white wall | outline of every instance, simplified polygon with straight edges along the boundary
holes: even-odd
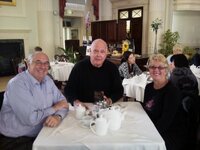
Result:
[[[196,47],[200,47],[200,29],[199,31],[200,25],[200,11],[180,11],[178,12],[174,12],[173,17],[172,31],[178,31],[180,35],[180,39],[179,42],[186,46]]]
[[[36,1],[30,0],[16,0],[16,6],[1,6],[0,9],[0,39],[14,39],[19,38],[24,39],[25,45],[25,55],[27,56],[30,51],[36,46],[38,42],[37,15],[37,5]]]

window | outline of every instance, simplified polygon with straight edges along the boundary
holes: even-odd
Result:
[[[132,10],[132,18],[137,18],[142,17],[142,10],[140,9],[135,9],[137,10]]]
[[[120,14],[120,19],[128,19],[129,15],[128,17],[128,11],[121,11]]]

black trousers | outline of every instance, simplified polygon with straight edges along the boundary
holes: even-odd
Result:
[[[0,150],[32,150],[32,146],[35,139],[36,138],[30,137],[26,137],[24,136],[15,138],[9,137],[3,136],[5,135],[0,134]]]

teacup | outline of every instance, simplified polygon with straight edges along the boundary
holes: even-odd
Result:
[[[77,119],[81,119],[84,115],[85,117],[86,112],[86,108],[83,106],[79,104],[80,105],[76,106],[75,111],[75,115]]]

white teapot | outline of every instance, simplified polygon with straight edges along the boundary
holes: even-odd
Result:
[[[85,117],[86,109],[86,108],[80,104],[78,104],[75,108],[76,118],[79,119],[81,119],[84,115]]]
[[[97,118],[90,123],[90,128],[94,134],[95,133],[97,135],[101,136],[106,135],[108,130],[109,124],[109,123],[101,114],[99,118]]]
[[[110,123],[109,125],[109,129],[114,131],[120,129],[122,121],[124,120],[125,112],[122,112],[120,107],[118,106],[112,106],[112,107],[102,112],[102,113],[105,117]]]

